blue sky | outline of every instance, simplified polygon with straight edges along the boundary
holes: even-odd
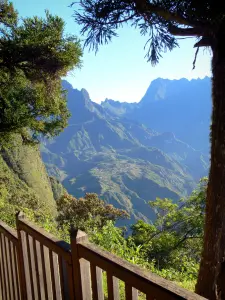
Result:
[[[210,52],[201,50],[200,49],[195,70],[192,70],[192,66],[195,50],[193,46],[195,39],[180,40],[180,47],[170,52],[165,53],[157,66],[153,67],[146,61],[144,47],[147,37],[140,36],[139,32],[133,28],[127,26],[118,31],[119,37],[113,39],[111,43],[100,47],[99,52],[96,54],[85,49],[83,57],[83,66],[81,70],[75,70],[66,78],[77,89],[85,88],[89,93],[92,100],[96,102],[100,102],[107,98],[115,100],[131,102],[136,102],[140,101],[147,89],[151,81],[158,77],[171,79],[188,78],[187,79],[210,76]],[[66,32],[74,34],[83,39],[79,34],[79,28],[75,23],[72,16],[74,10],[68,7],[73,0],[12,0],[15,7],[19,12],[19,15],[23,17],[36,15],[39,16],[44,16],[45,9],[48,9],[51,13],[56,14],[63,18],[66,23]]]

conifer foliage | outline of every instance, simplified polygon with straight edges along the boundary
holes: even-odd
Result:
[[[65,23],[61,18],[51,15],[47,10],[45,18],[41,18],[35,17],[31,18],[19,19],[18,14],[13,8],[13,4],[5,0],[0,1],[0,113],[0,138],[7,137],[12,133],[22,133],[25,139],[30,139],[31,133],[35,139],[38,134],[51,135],[57,134],[66,126],[69,115],[67,108],[65,94],[61,87],[61,77],[66,75],[68,71],[81,65],[81,58],[82,52],[79,42],[75,36],[66,36],[64,32]]]

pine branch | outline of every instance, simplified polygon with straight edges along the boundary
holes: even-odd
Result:
[[[167,21],[170,21],[175,22],[181,25],[191,26],[193,27],[200,26],[204,25],[199,22],[198,22],[185,18],[182,16],[176,13],[171,12],[157,5],[151,3],[147,0],[137,0],[133,1],[135,2],[137,10],[143,13],[150,14],[154,13],[161,17]]]

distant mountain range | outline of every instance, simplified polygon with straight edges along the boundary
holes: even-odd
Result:
[[[189,144],[196,149],[208,153],[209,151],[209,131],[212,105],[211,104],[211,80],[208,76],[203,79],[194,79],[190,81],[186,79],[174,80],[163,79],[159,78],[151,82],[151,83],[145,95],[139,103],[120,103],[120,102],[107,99],[102,103],[102,106],[106,111],[118,116],[122,116],[142,123],[148,127],[160,132],[171,131],[181,140]]]
[[[189,194],[195,186],[197,181],[203,176],[207,175],[209,159],[208,153],[209,145],[208,141],[210,113],[210,79],[206,78],[202,80],[194,80],[190,81],[183,79],[176,81],[158,79],[152,82],[146,94],[139,103],[122,103],[107,99],[100,105],[91,101],[87,91],[83,89],[79,91],[75,89],[67,82],[63,80],[63,86],[68,92],[68,106],[72,115],[69,121],[69,125],[60,136],[50,141],[43,141],[41,148],[42,156],[49,174],[60,180],[69,192],[77,197],[81,197],[87,192],[95,192],[108,203],[112,203],[116,207],[125,208],[131,215],[131,222],[139,218],[149,221],[153,217],[153,213],[147,202],[158,197],[167,197],[176,201],[182,196]]]

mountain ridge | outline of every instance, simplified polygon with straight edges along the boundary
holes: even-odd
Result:
[[[156,131],[162,132],[169,131],[174,132],[177,138],[189,144],[194,148],[202,151],[207,155],[209,152],[209,128],[211,120],[210,119],[212,106],[211,101],[211,80],[208,76],[203,79],[194,79],[190,80],[186,79],[172,80],[159,78],[152,81],[143,98],[137,103],[118,103],[118,101],[108,100],[102,102],[101,105],[107,111],[115,115],[140,122]]]
[[[42,157],[46,165],[49,175],[56,176],[69,192],[78,198],[83,196],[87,192],[96,192],[106,202],[127,210],[131,215],[131,221],[140,218],[148,221],[153,217],[153,213],[147,202],[158,197],[169,197],[176,201],[182,196],[189,194],[194,187],[198,179],[207,172],[207,159],[198,151],[177,139],[173,133],[169,132],[161,134],[134,120],[114,114],[100,105],[91,101],[89,94],[84,88],[80,92],[64,81],[62,86],[68,90],[68,107],[72,114],[68,126],[60,136],[50,141],[44,140],[42,144]]]

